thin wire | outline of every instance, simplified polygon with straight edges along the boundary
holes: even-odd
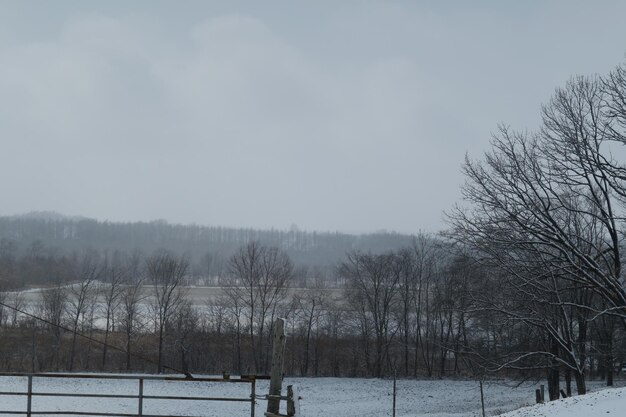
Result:
[[[11,306],[3,302],[0,302],[0,306],[2,306],[11,309],[29,317],[60,329],[71,333],[90,341],[124,353],[147,362],[161,367],[184,375],[188,378],[193,379],[193,377],[189,372],[185,372],[173,367],[163,365],[159,365],[156,361],[135,353],[126,351],[124,348],[109,344],[78,332],[67,327],[52,322],[46,319],[39,317],[13,306]]]

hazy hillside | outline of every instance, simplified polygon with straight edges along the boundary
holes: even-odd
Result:
[[[188,254],[195,264],[211,263],[215,264],[226,259],[239,247],[252,240],[257,240],[264,244],[279,247],[287,252],[297,265],[322,266],[335,265],[348,251],[355,250],[381,252],[411,245],[413,236],[394,233],[381,233],[358,235],[340,233],[299,231],[295,227],[288,231],[278,230],[240,229],[226,227],[170,224],[164,221],[125,223],[102,221],[81,217],[68,217],[52,212],[36,212],[23,215],[0,217],[0,238],[14,242],[19,252],[28,251],[36,241],[48,247],[58,248],[61,252],[71,252],[88,246],[100,250],[117,250],[130,251],[139,249],[147,253],[158,248],[165,248]]]

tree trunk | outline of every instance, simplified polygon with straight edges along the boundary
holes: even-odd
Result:
[[[131,366],[131,337],[130,333],[127,334],[126,353],[126,370],[130,372]]]
[[[309,321],[307,330],[305,347],[305,351],[303,369],[303,376],[308,376],[309,360],[310,341],[312,322],[312,317]]]
[[[550,401],[558,400],[560,396],[560,390],[559,369],[560,365],[556,358],[559,352],[559,346],[557,340],[551,339],[551,352],[555,357],[551,362],[551,366],[548,371],[548,385],[549,397]]]
[[[110,313],[111,312],[107,311],[106,323],[105,328],[104,341],[102,359],[102,370],[104,370],[106,365],[106,361],[108,344],[108,340],[110,324]]]
[[[575,378],[576,382],[577,392],[578,395],[582,395],[586,393],[586,384],[584,372],[575,372]]]
[[[74,331],[72,335],[72,340],[70,357],[69,362],[69,366],[68,366],[70,373],[73,369],[75,354],[76,339],[77,331],[76,327],[75,325],[74,330]]]
[[[163,340],[163,335],[164,331],[162,324],[159,329],[158,351],[158,372],[160,375],[163,371],[162,364],[162,360]]]
[[[613,347],[612,339],[612,335],[610,335],[607,341],[606,358],[605,364],[607,379],[606,377],[606,382],[607,386],[613,386],[614,369]]]

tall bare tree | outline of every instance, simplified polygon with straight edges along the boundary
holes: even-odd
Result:
[[[97,251],[90,249],[85,249],[77,260],[74,272],[73,282],[68,288],[68,299],[67,308],[71,319],[72,337],[71,348],[68,367],[71,372],[73,369],[75,360],[77,336],[80,330],[81,320],[87,319],[88,308],[94,305],[97,296],[96,287],[98,278],[101,276],[101,263]]]
[[[359,311],[363,325],[363,331],[373,331],[375,343],[374,376],[381,377],[384,373],[390,345],[399,328],[398,323],[393,320],[393,314],[398,302],[398,290],[401,277],[397,270],[396,256],[392,253],[377,255],[354,252],[348,255],[346,261],[341,264],[340,269],[341,275],[346,278],[350,285],[349,300],[355,311]]]
[[[231,280],[225,290],[233,305],[242,306],[247,318],[247,325],[250,337],[255,372],[264,372],[268,367],[266,351],[268,348],[270,331],[267,329],[276,313],[278,305],[285,295],[293,273],[293,266],[287,254],[276,248],[263,246],[254,241],[240,249],[230,260],[230,272]]]
[[[464,168],[467,179],[463,192],[471,207],[457,210],[451,217],[454,231],[451,236],[469,247],[477,259],[497,265],[514,279],[508,282],[518,296],[523,293],[531,301],[525,305],[506,304],[502,312],[542,331],[550,340],[550,348],[542,354],[552,360],[551,397],[558,398],[558,369],[561,364],[574,372],[579,394],[586,391],[585,380],[587,325],[590,320],[609,313],[626,319],[626,289],[622,278],[624,216],[624,167],[611,157],[611,147],[626,143],[619,137],[620,92],[624,90],[617,71],[604,82],[596,77],[575,77],[563,88],[557,89],[553,99],[542,109],[543,121],[541,130],[535,134],[515,132],[505,126],[493,137],[491,150],[479,161],[466,160]],[[530,312],[525,310],[536,299],[535,308]]]
[[[185,299],[184,280],[188,272],[189,267],[189,263],[186,257],[182,256],[178,256],[166,250],[158,250],[146,261],[146,269],[147,277],[151,282],[153,289],[153,297],[151,305],[154,316],[158,339],[158,372],[163,373],[163,347],[166,327],[177,312]]]
[[[68,296],[67,288],[59,284],[51,288],[45,289],[41,291],[41,298],[40,315],[46,320],[48,329],[53,334],[54,345],[52,348],[53,354],[52,361],[54,369],[59,369],[61,341],[61,327],[65,319]],[[33,336],[35,325],[33,322]],[[33,339],[33,346],[36,344]]]
[[[143,327],[142,303],[146,297],[143,291],[145,283],[145,272],[143,267],[141,253],[135,252],[127,259],[127,264],[125,277],[126,279],[121,288],[120,296],[121,308],[120,317],[119,321],[126,338],[126,362],[125,366],[127,371],[131,371],[131,362],[133,342],[136,336]]]
[[[119,251],[116,251],[110,256],[105,257],[100,288],[100,293],[104,302],[104,317],[105,321],[104,336],[104,343],[102,353],[102,368],[105,369],[107,357],[109,334],[115,319],[115,313],[120,301],[120,297],[123,289],[122,284],[127,281],[127,274],[128,274],[126,262],[122,255]]]
[[[300,371],[303,376],[308,376],[309,372],[310,362],[311,340],[314,333],[318,327],[328,303],[328,293],[325,288],[324,281],[318,280],[313,287],[297,293],[293,296],[293,303],[294,319],[299,327],[301,328],[304,334],[304,349],[302,363]]]

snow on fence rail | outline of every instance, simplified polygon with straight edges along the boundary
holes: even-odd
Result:
[[[79,415],[84,416],[161,417],[165,415],[153,414],[144,414],[144,400],[167,400],[200,401],[243,402],[250,402],[250,416],[255,417],[255,404],[258,397],[256,393],[256,381],[262,379],[269,379],[269,376],[242,375],[238,378],[232,378],[225,375],[224,378],[195,378],[168,376],[141,376],[106,374],[41,373],[0,373],[0,377],[27,377],[27,392],[5,391],[0,391],[0,396],[25,396],[27,400],[26,405],[26,410],[22,411],[0,410],[0,414],[23,415],[29,416],[40,415]],[[158,395],[144,395],[144,381],[193,382],[220,383],[243,383],[250,384],[250,397],[220,397],[198,396]],[[85,393],[35,392],[33,387],[33,378],[95,379],[108,380],[137,380],[137,394],[109,394]],[[92,398],[137,400],[137,413],[120,413],[85,411],[57,410],[33,410],[33,397],[55,397]],[[194,416],[177,415],[174,417],[192,417]]]

